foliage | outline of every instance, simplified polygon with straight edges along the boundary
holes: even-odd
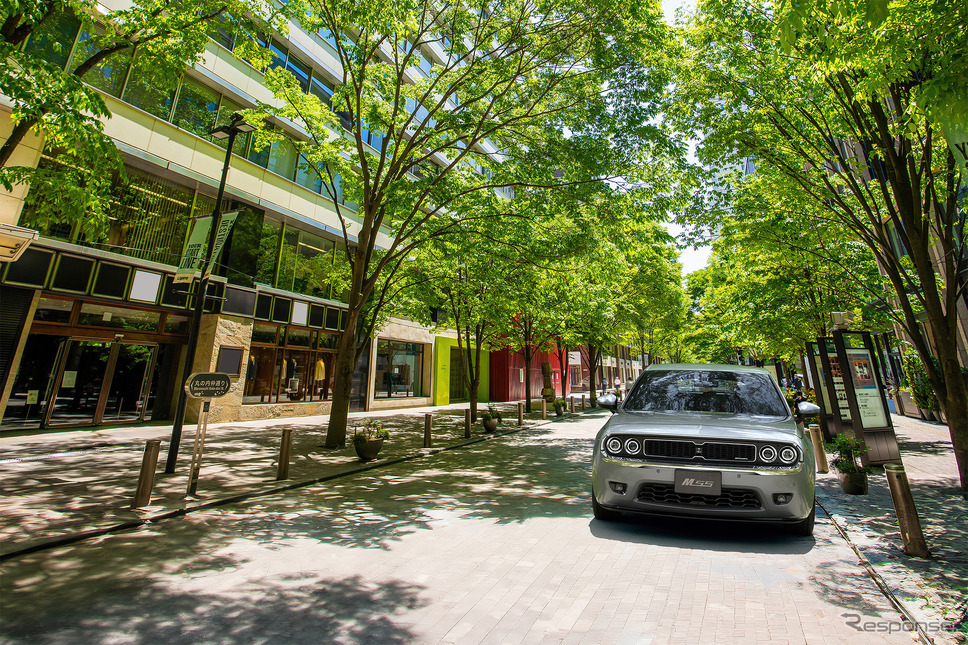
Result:
[[[928,375],[921,360],[913,349],[909,347],[902,358],[902,364],[912,397],[916,405],[920,408],[931,411],[939,409],[938,402],[930,383],[928,379]]]
[[[388,430],[380,419],[371,417],[364,420],[363,430],[357,430],[352,436],[352,440],[354,444],[364,444],[370,441],[388,439],[390,435]]]
[[[487,411],[483,412],[481,416],[482,421],[488,421],[495,420],[500,423],[503,419],[501,413],[495,408],[491,405],[488,405]]]
[[[869,451],[869,446],[859,440],[851,433],[841,433],[834,438],[834,440],[825,444],[826,449],[836,453],[836,457],[829,463],[841,473],[870,473],[873,469],[869,466],[860,466],[858,460],[861,455]]]
[[[132,70],[154,86],[172,87],[186,67],[200,61],[213,23],[229,15],[246,17],[235,24],[240,36],[270,23],[282,28],[274,7],[255,0],[188,0],[160,3],[149,0],[134,0],[117,9],[101,12],[101,6],[90,0],[20,0],[4,4],[0,14],[0,92],[10,100],[12,132],[0,148],[0,184],[9,191],[14,184],[31,183],[31,193],[44,193],[38,199],[63,211],[62,220],[102,224],[104,207],[110,198],[100,178],[110,177],[121,170],[122,162],[111,140],[103,134],[103,124],[111,115],[101,94],[85,81],[132,59]],[[69,170],[62,179],[41,169],[12,165],[14,151],[32,129],[42,136],[45,149],[55,152]],[[71,43],[57,42],[58,29],[62,24],[81,28],[81,40],[68,61]],[[47,59],[65,59],[66,64]]]

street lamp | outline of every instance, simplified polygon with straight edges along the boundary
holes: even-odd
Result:
[[[255,131],[256,127],[246,122],[241,114],[235,113],[230,117],[230,123],[211,131],[210,135],[219,140],[227,139],[226,151],[220,182],[214,207],[204,261],[202,267],[202,276],[196,287],[187,351],[187,356],[177,403],[165,472],[174,473],[187,404],[187,395],[184,388],[184,384],[192,374],[193,370],[205,299],[208,287],[208,267],[212,259],[212,254],[220,221],[222,203],[233,146],[237,134]]]

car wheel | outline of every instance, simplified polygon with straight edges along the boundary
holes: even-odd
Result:
[[[813,507],[807,518],[791,525],[789,528],[790,533],[801,536],[812,536],[814,528],[816,511],[816,503]]]
[[[592,498],[592,505],[594,517],[601,521],[616,521],[620,519],[621,515],[619,512],[607,509],[601,506],[597,501],[593,491]]]

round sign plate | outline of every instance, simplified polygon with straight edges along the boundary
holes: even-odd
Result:
[[[218,398],[226,395],[230,390],[232,383],[229,375],[222,373],[193,373],[186,382],[185,387],[186,394],[192,398],[199,398],[203,399]]]

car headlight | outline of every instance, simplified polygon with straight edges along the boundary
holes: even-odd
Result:
[[[776,448],[771,445],[765,445],[760,448],[759,453],[760,460],[767,463],[773,463],[777,458],[778,454]]]
[[[779,458],[781,462],[789,464],[795,462],[798,456],[797,451],[793,447],[789,446],[784,446],[779,452]]]
[[[621,440],[615,437],[610,437],[606,442],[606,447],[607,451],[613,454],[617,454],[621,452],[622,446]]]

